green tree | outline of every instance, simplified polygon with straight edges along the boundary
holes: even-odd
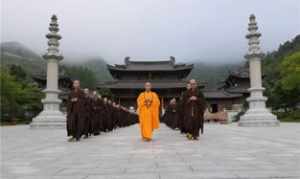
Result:
[[[297,76],[299,77],[299,72],[296,71],[296,66],[298,62],[299,65],[300,39],[300,34],[293,39],[293,40],[285,42],[285,43],[279,46],[278,50],[268,53],[265,57],[263,61],[264,83],[263,85],[267,88],[265,92],[268,98],[267,105],[275,109],[284,109],[287,111],[295,107],[298,100],[299,104],[299,90],[295,87],[300,85],[298,84],[299,80]]]
[[[22,86],[18,83],[12,75],[10,75],[6,69],[1,68],[0,78],[1,80],[1,122],[15,120],[15,119],[19,112],[19,106],[17,102],[17,98],[21,95]]]
[[[298,52],[296,52],[291,55],[286,57],[280,65],[280,78],[281,76],[280,82],[284,90],[290,91],[291,90],[299,90],[300,88],[300,51]]]
[[[275,92],[281,96],[282,101],[286,108],[290,109],[295,110],[298,103],[300,103],[300,51],[292,54],[284,58],[279,67],[280,77],[280,78],[275,86]]]
[[[85,67],[77,66],[66,66],[66,68],[65,70],[68,77],[69,75],[72,79],[76,79],[80,80],[82,89],[83,88],[86,88],[95,89],[97,84],[97,80],[96,76],[94,72]]]
[[[21,81],[26,80],[27,76],[27,75],[24,69],[19,65],[18,65],[13,64],[9,66],[9,71],[10,75],[11,75],[15,76],[16,80]]]
[[[33,84],[25,81],[19,80],[6,69],[2,67],[0,70],[1,88],[1,122],[7,121],[8,122],[16,121],[18,119],[23,121],[26,120],[30,120],[34,116],[40,111],[42,107],[41,103],[41,99],[43,95],[39,88]]]

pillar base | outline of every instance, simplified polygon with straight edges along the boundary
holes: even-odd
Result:
[[[42,111],[37,117],[33,118],[32,122],[31,122],[30,126],[32,129],[41,128],[50,128],[61,129],[65,129],[66,127],[66,117],[62,112],[58,111],[49,110],[47,111]]]
[[[238,124],[239,126],[244,127],[275,127],[280,125],[280,121],[276,119],[278,118],[277,117],[266,109],[249,109],[241,118]]]

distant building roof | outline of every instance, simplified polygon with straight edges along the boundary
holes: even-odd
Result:
[[[170,59],[159,59],[153,60],[149,59],[139,60],[130,60],[130,58],[126,56],[124,65],[114,64],[116,65],[107,65],[108,69],[111,71],[169,71],[192,70],[193,66],[193,64],[188,64],[190,65],[184,64],[177,64],[175,63],[175,59],[174,57],[170,57]]]
[[[232,93],[251,93],[247,90],[249,89],[245,87],[232,87],[225,89],[227,92]]]
[[[232,71],[229,72],[229,76],[231,76],[239,78],[249,78],[249,68],[247,62],[245,65],[241,67],[236,70]]]
[[[98,83],[98,88],[121,89],[143,89],[146,81],[139,81],[133,80],[135,81],[127,80],[115,80],[117,81],[103,82]],[[181,88],[185,88],[187,83],[187,81],[182,80],[178,81],[166,80],[152,81],[154,80],[150,81],[152,84],[152,88],[154,89]]]
[[[229,93],[225,91],[222,89],[218,90],[203,90],[203,95],[204,93],[205,98],[210,99],[226,99],[235,98],[239,98],[243,96],[242,94],[235,94]]]

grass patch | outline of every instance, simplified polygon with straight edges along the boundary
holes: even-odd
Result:
[[[276,114],[278,118],[281,122],[300,122],[300,108],[299,110],[288,112],[286,112],[282,113],[284,112],[276,113]]]
[[[27,120],[21,119],[15,119],[17,120],[7,121],[2,121],[0,122],[0,126],[10,126],[19,125],[30,124],[31,122],[31,120],[25,119]]]

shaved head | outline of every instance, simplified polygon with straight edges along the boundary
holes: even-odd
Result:
[[[150,82],[146,82],[144,86],[146,91],[151,91],[152,85]]]
[[[89,89],[87,88],[85,88],[84,91],[85,94],[88,94],[89,93]]]
[[[78,80],[74,80],[73,83],[73,87],[77,89],[80,88],[80,81]]]
[[[189,82],[191,86],[191,89],[194,90],[197,88],[197,81],[195,79],[191,79]]]
[[[187,90],[191,89],[191,84],[189,83],[188,82],[186,86]]]

